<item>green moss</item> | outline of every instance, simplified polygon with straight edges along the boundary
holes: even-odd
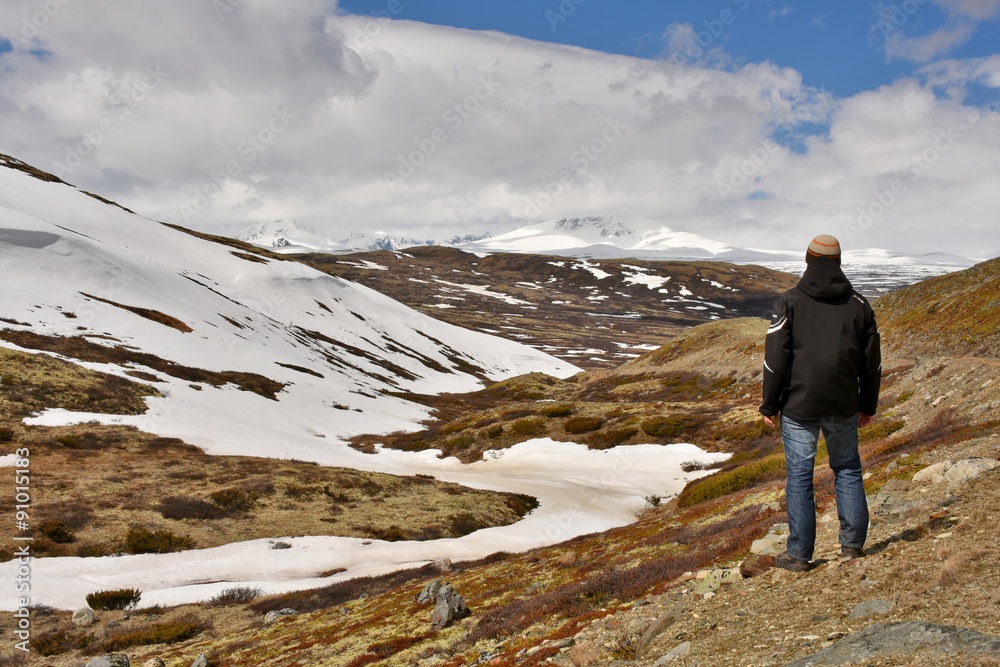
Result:
[[[685,431],[700,427],[704,422],[704,418],[693,415],[674,415],[672,416],[658,417],[646,420],[641,423],[642,430],[648,435],[655,437],[664,437],[666,438],[678,436]]]
[[[774,454],[727,471],[723,471],[690,483],[679,496],[677,502],[680,507],[687,507],[736,492],[782,476],[785,470],[784,454]]]
[[[887,437],[903,428],[906,424],[905,420],[890,420],[886,421],[879,421],[859,430],[859,444],[864,444]]]

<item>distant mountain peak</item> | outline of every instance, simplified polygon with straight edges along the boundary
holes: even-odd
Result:
[[[555,223],[555,229],[559,231],[570,232],[578,231],[597,230],[603,238],[619,239],[624,238],[636,238],[640,235],[636,230],[612,218],[594,217],[574,218],[565,218]]]

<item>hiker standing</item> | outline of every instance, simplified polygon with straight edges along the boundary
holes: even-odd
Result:
[[[841,247],[836,237],[819,235],[809,244],[806,256],[807,269],[798,284],[780,297],[766,337],[763,382],[763,402],[759,409],[769,427],[776,428],[773,417],[779,413],[787,471],[785,495],[790,535],[785,552],[777,557],[776,566],[795,571],[808,571],[815,546],[816,518],[813,477],[818,438],[822,430],[835,478],[836,501],[840,527],[841,556],[861,557],[869,522],[858,444],[858,429],[871,423],[877,410],[881,373],[880,338],[872,307],[853,287],[841,269]]]

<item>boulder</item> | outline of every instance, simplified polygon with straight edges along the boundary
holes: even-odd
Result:
[[[862,602],[854,606],[848,617],[848,620],[866,617],[872,615],[889,613],[895,604],[892,601],[875,599]]]
[[[449,584],[445,584],[438,588],[437,599],[432,617],[431,631],[440,630],[457,620],[467,617],[471,613],[461,595]]]
[[[788,523],[773,525],[765,536],[753,542],[751,546],[751,553],[759,555],[777,555],[783,552],[787,541],[788,531]]]
[[[95,620],[94,612],[89,608],[82,608],[74,611],[72,615],[72,621],[75,625],[84,626],[93,624]]]
[[[159,658],[152,658],[143,663],[142,667],[165,667],[165,663]]]
[[[785,667],[808,667],[814,665],[839,665],[847,663],[865,664],[881,656],[896,656],[928,651],[947,653],[961,652],[974,655],[993,656],[1000,654],[1000,637],[988,636],[969,629],[938,625],[920,621],[908,621],[885,624],[875,624],[811,655],[790,663]]]
[[[654,667],[661,667],[671,661],[683,658],[689,655],[691,651],[691,641],[685,641],[661,657],[654,663]]]
[[[267,625],[272,623],[279,618],[292,615],[297,615],[299,611],[289,608],[278,610],[272,610],[265,615],[264,624]]]
[[[199,654],[196,658],[191,664],[191,667],[210,667],[210,664],[205,654]]]
[[[86,667],[130,667],[129,657],[125,654],[118,653],[114,654],[108,654],[93,659],[86,663]]]
[[[588,665],[596,664],[600,658],[602,653],[600,647],[591,641],[584,641],[574,646],[569,653],[569,659],[575,667],[585,667]]]
[[[434,579],[424,587],[420,593],[416,597],[416,601],[421,604],[424,604],[436,600],[439,591],[443,585],[441,581],[437,579]]]

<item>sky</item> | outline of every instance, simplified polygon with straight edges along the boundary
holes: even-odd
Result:
[[[448,0],[210,0],[6,0],[0,19],[0,150],[153,218],[215,233],[234,234],[264,220],[287,219],[334,240],[377,230],[422,239],[491,231],[494,235],[532,222],[576,216],[604,216],[691,231],[735,246],[799,250],[817,233],[833,233],[849,248],[886,248],[914,253],[949,252],[980,259],[1000,254],[1000,68],[1000,0],[915,0],[812,3],[771,0],[635,0],[509,0],[503,3]]]

